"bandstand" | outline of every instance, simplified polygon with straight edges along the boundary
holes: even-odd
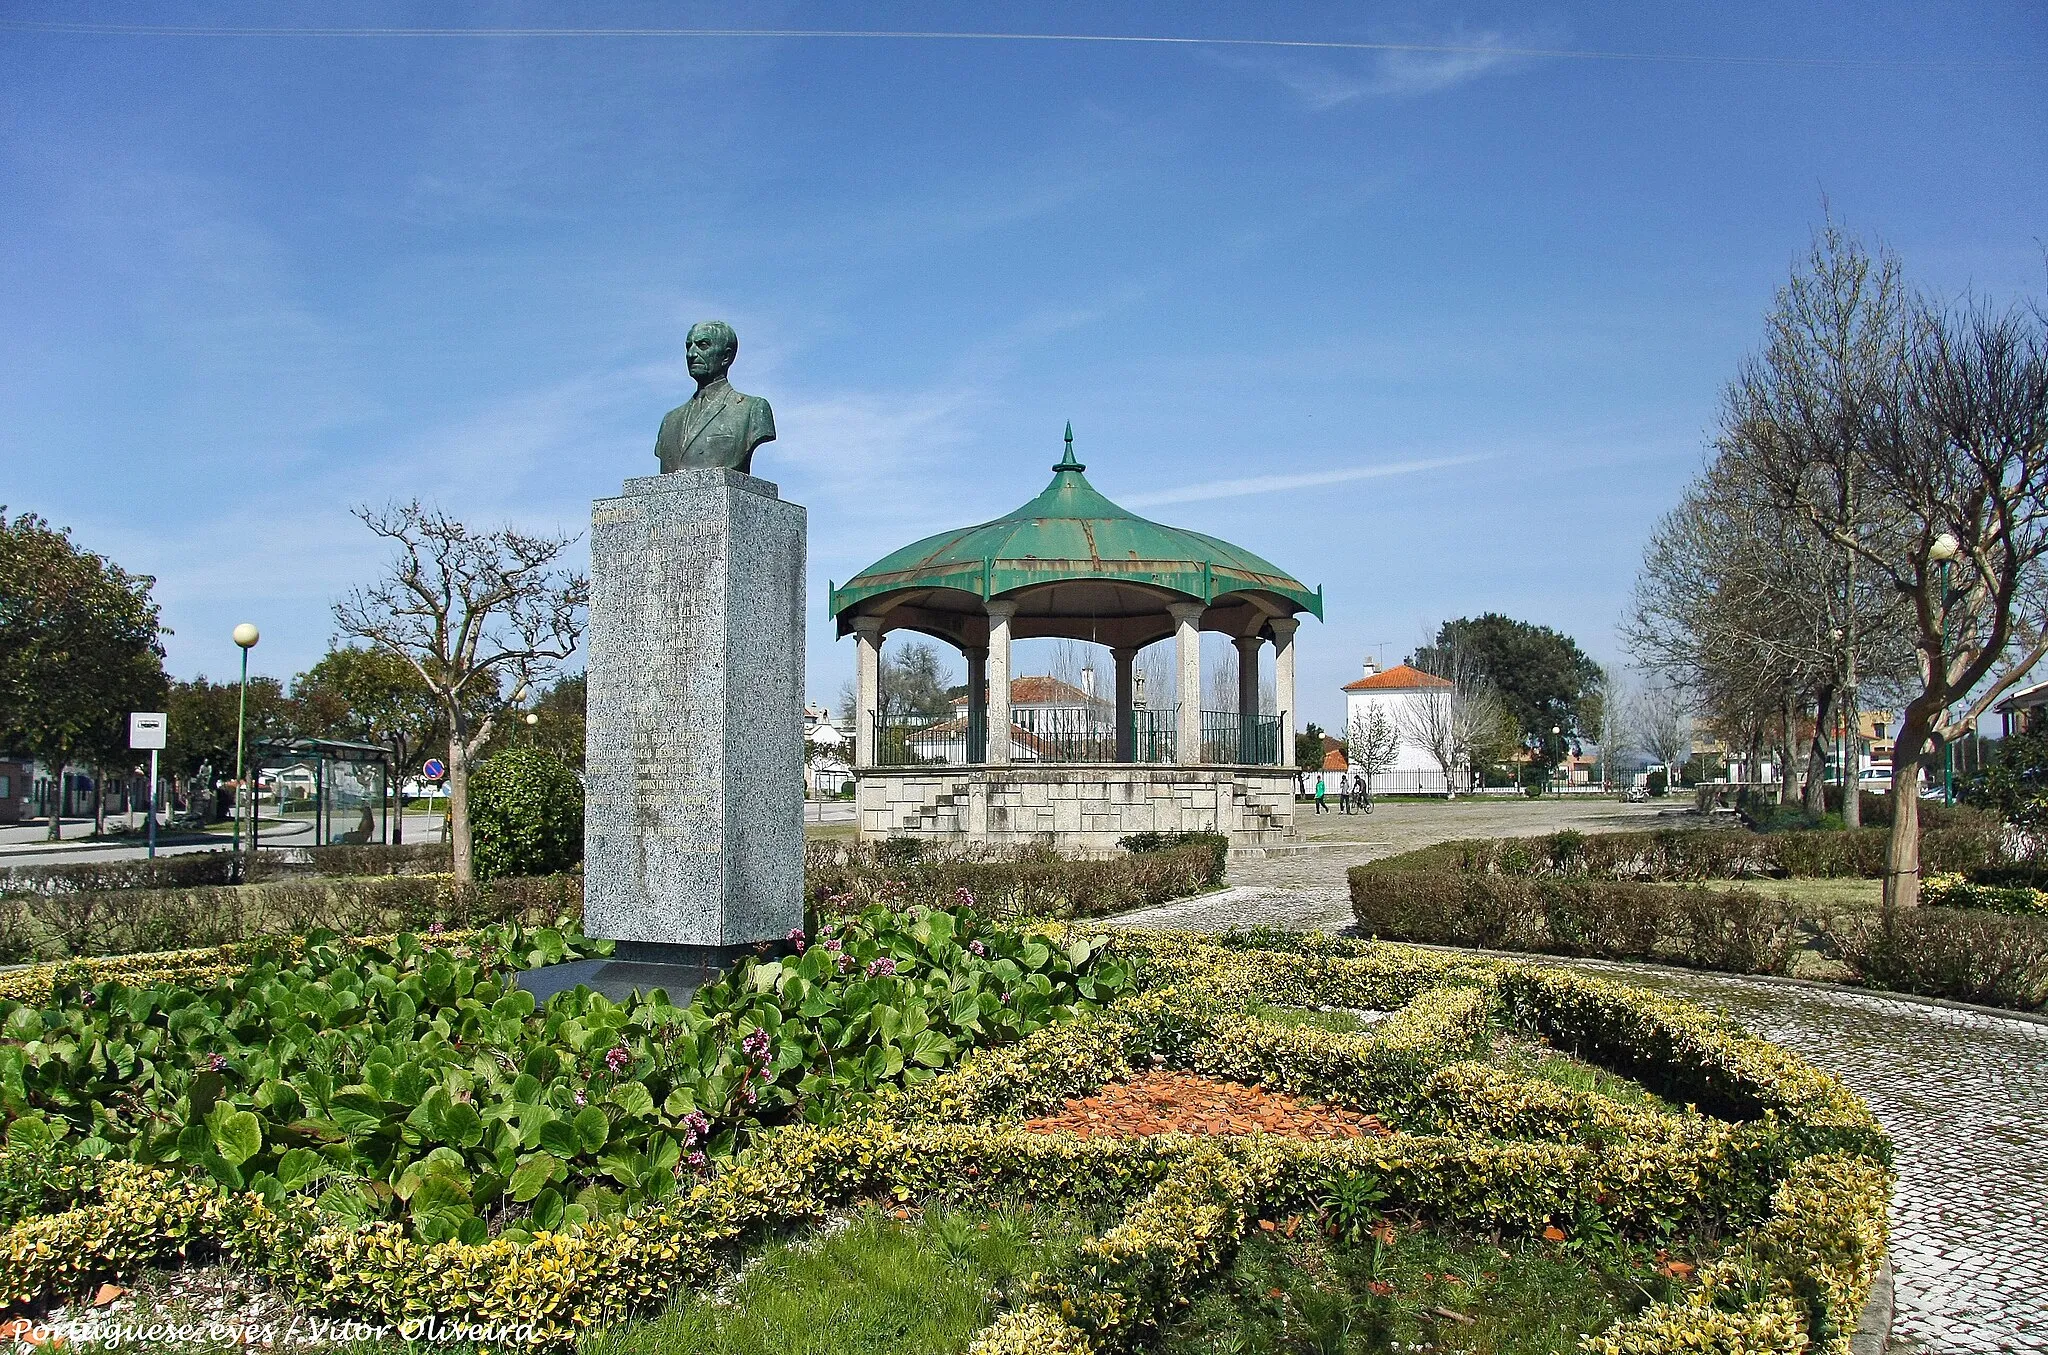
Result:
[[[1110,502],[1087,481],[1067,428],[1066,452],[1044,492],[1005,517],[930,537],[897,550],[830,593],[839,635],[857,638],[854,777],[861,836],[1020,843],[1042,841],[1067,850],[1108,851],[1126,834],[1150,831],[1221,831],[1239,846],[1286,841],[1293,836],[1292,728],[1295,711],[1295,639],[1301,613],[1322,617],[1322,596],[1257,556],[1213,537],[1148,521]],[[1011,642],[1028,638],[1066,638],[1106,645],[1114,660],[1113,698],[1022,718],[1011,711]],[[887,717],[880,711],[880,656],[884,636],[902,629],[951,643],[965,658],[967,698],[964,716],[948,721]],[[1239,710],[1202,710],[1200,632],[1229,635],[1238,655]],[[1141,648],[1170,637],[1176,641],[1175,691],[1134,701],[1134,665]],[[1275,710],[1260,709],[1260,657],[1266,644],[1273,645]]]

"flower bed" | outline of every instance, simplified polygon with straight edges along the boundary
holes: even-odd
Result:
[[[1720,1238],[1692,1289],[1594,1339],[1599,1352],[1838,1349],[1882,1255],[1888,1146],[1864,1105],[1831,1078],[1697,1008],[1595,979],[1365,943],[1302,942],[1291,951],[1233,949],[1187,935],[1122,935],[1112,944],[1057,931],[1023,934],[1014,966],[1021,986],[1057,953],[1073,962],[1072,999],[1022,1036],[921,1077],[893,1078],[842,1116],[792,1117],[775,1130],[735,1137],[732,1157],[640,1207],[470,1240],[432,1240],[411,1216],[356,1220],[328,1210],[314,1184],[239,1191],[186,1165],[32,1157],[52,1150],[11,1132],[0,1179],[50,1181],[0,1240],[0,1288],[15,1301],[197,1248],[219,1250],[278,1278],[310,1302],[385,1321],[431,1312],[449,1321],[529,1321],[556,1342],[653,1306],[705,1277],[765,1228],[815,1218],[857,1196],[986,1205],[1020,1197],[1123,1209],[1123,1222],[1089,1242],[976,1339],[978,1352],[1115,1351],[1145,1339],[1227,1260],[1245,1232],[1313,1207],[1338,1183],[1369,1179],[1383,1207],[1444,1224],[1527,1235],[1597,1224],[1618,1236]],[[1029,1132],[1024,1122],[1159,1066],[1382,1116],[1392,1135],[1317,1141],[1268,1132],[1131,1137]],[[1504,1023],[1633,1075],[1685,1111],[1628,1105],[1484,1066],[1472,1057]],[[1362,1033],[1280,1025],[1249,1014],[1249,1004],[1299,1005],[1310,1000],[1392,1013]],[[790,997],[793,967],[749,961],[731,981],[732,1000]],[[791,1025],[838,1019],[805,1015],[813,989],[781,1020],[769,1066],[780,1068]],[[727,1042],[768,1026],[725,1006]],[[1139,990],[1115,988],[1115,965],[1135,965]],[[595,1006],[577,1016],[593,1034],[612,1017]],[[1712,1346],[1727,1331],[1748,1344]],[[406,1123],[432,1130],[430,1111]]]

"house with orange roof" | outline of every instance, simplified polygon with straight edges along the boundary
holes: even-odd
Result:
[[[1386,714],[1399,734],[1399,745],[1392,767],[1373,776],[1374,792],[1444,794],[1453,789],[1468,790],[1472,781],[1469,767],[1454,768],[1455,787],[1447,786],[1443,770],[1414,732],[1430,702],[1453,687],[1450,681],[1404,663],[1382,671],[1371,657],[1364,660],[1362,676],[1340,688],[1346,697],[1346,737],[1357,730],[1375,707]]]

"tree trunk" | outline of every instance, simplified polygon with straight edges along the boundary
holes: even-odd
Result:
[[[1893,821],[1888,846],[1883,900],[1886,907],[1908,908],[1918,906],[1921,880],[1919,802],[1919,766],[1928,741],[1930,719],[1921,706],[1930,699],[1924,694],[1905,708],[1893,746],[1891,800]]]
[[[49,817],[46,840],[54,841],[61,840],[61,817],[64,804],[63,786],[64,782],[65,763],[59,759],[53,766],[50,784]]]
[[[1796,743],[1796,700],[1788,695],[1782,706],[1780,717],[1779,762],[1779,775],[1780,805],[1789,806],[1798,802],[1798,785],[1794,754]]]
[[[1920,887],[1920,831],[1916,765],[1908,765],[1905,776],[1895,755],[1891,796],[1893,820],[1888,844],[1886,872],[1884,880],[1884,903],[1886,907],[1909,908],[1918,906]]]
[[[1857,687],[1853,677],[1844,686],[1842,697],[1842,725],[1846,729],[1843,777],[1844,785],[1842,816],[1845,828],[1853,829],[1861,827],[1860,805],[1861,783],[1860,718]]]
[[[474,880],[470,833],[468,795],[469,767],[464,738],[459,732],[451,736],[448,762],[449,826],[453,875],[458,882],[467,883]]]
[[[404,787],[405,779],[403,768],[408,765],[406,740],[394,739],[392,747],[394,755],[392,770],[395,809],[391,824],[390,842],[394,845],[403,845],[403,828],[406,800]]]
[[[1835,693],[1832,686],[1822,686],[1815,692],[1815,717],[1813,738],[1807,753],[1806,782],[1804,792],[1804,807],[1809,815],[1817,818],[1826,814],[1825,795],[1825,773],[1829,750],[1829,724],[1833,711]]]
[[[102,838],[105,834],[105,773],[96,763],[93,768],[94,780],[93,807],[95,824],[93,836]]]

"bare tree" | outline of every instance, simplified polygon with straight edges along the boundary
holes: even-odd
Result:
[[[1594,732],[1598,742],[1603,789],[1612,789],[1614,764],[1628,756],[1635,748],[1635,722],[1632,710],[1633,696],[1623,670],[1609,665],[1605,670],[1598,726]]]
[[[1632,704],[1635,741],[1652,760],[1669,770],[1681,767],[1690,752],[1692,740],[1690,707],[1682,689],[1668,684],[1645,686]]]
[[[2040,309],[1943,313],[1917,306],[1900,381],[1873,394],[1871,412],[1849,448],[1800,436],[1768,399],[1767,373],[1752,361],[1729,391],[1723,440],[1738,446],[1788,514],[1809,522],[1901,603],[1918,673],[1896,732],[1893,762],[1893,819],[1885,879],[1886,905],[1913,906],[1920,895],[1918,773],[1947,741],[1964,732],[2048,651],[2048,595],[2041,576],[2048,551],[2048,318]],[[1838,521],[1841,460],[1852,452],[1870,520]]]
[[[472,760],[486,743],[499,716],[533,686],[553,675],[581,640],[589,592],[587,578],[557,565],[574,536],[532,536],[509,527],[481,533],[416,500],[378,510],[358,506],[354,516],[396,548],[385,578],[365,589],[356,589],[332,607],[339,631],[406,660],[432,693],[449,730],[448,771],[453,868],[458,881],[473,879],[467,791]]]
[[[1436,762],[1445,778],[1447,798],[1454,798],[1459,775],[1470,775],[1479,761],[1499,751],[1508,719],[1498,699],[1463,652],[1455,647],[1435,646],[1429,649],[1429,664],[1444,671],[1431,673],[1444,682],[1408,695],[1397,720],[1400,735],[1425,751]],[[1508,743],[1519,743],[1519,735],[1506,735]]]
[[[1351,722],[1347,739],[1346,755],[1349,766],[1364,776],[1366,793],[1370,795],[1375,777],[1392,769],[1397,760],[1401,745],[1401,734],[1394,720],[1379,702],[1369,702]]]

